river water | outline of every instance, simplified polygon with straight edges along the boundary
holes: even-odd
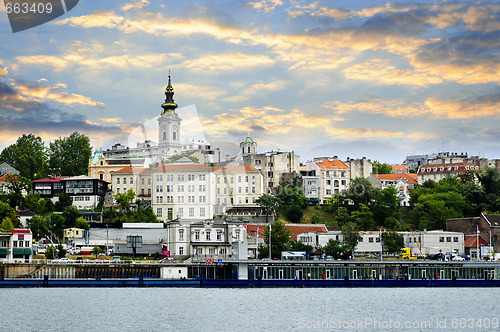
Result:
[[[500,288],[370,288],[366,289],[320,288],[222,289],[177,288],[24,288],[20,289],[0,289],[0,331],[181,331],[349,331],[500,331]]]

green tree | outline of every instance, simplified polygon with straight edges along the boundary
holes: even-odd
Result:
[[[114,195],[114,197],[117,203],[121,206],[121,210],[124,211],[128,211],[132,201],[134,200],[135,196],[135,192],[131,189],[130,189],[125,193],[118,193]]]
[[[350,248],[351,252],[355,250],[359,241],[360,241],[361,237],[359,233],[359,229],[357,225],[353,222],[349,222],[342,227],[341,233],[343,236],[343,241],[344,245],[346,245]]]
[[[281,258],[281,252],[288,250],[289,246],[290,238],[291,234],[289,230],[285,226],[284,224],[278,221],[275,221],[265,228],[264,235],[264,240],[267,245],[269,245],[269,229],[271,226],[271,250],[272,258]]]
[[[46,251],[45,255],[46,259],[54,259],[55,257],[56,252],[56,248],[53,246],[51,245],[46,248]]]
[[[90,143],[90,139],[86,136],[77,132],[72,132],[69,137],[56,139],[54,142],[50,143],[48,154],[49,161],[48,162],[50,171],[59,175],[72,176],[83,175],[88,173],[88,165],[92,150]]]
[[[339,259],[346,260],[350,258],[352,250],[350,247],[344,244],[339,240],[329,239],[328,243],[323,247],[323,249],[326,255],[335,259]]]
[[[382,237],[383,245],[385,251],[391,253],[398,253],[404,246],[404,239],[403,235],[400,234],[393,230],[389,230],[382,233]]]
[[[62,245],[63,244],[58,244],[57,247],[57,257],[60,258],[64,258],[66,255],[66,251]]]
[[[337,212],[335,218],[337,222],[337,225],[342,226],[351,221],[351,216],[350,218],[349,212],[346,207],[341,206],[337,208]]]
[[[293,240],[289,242],[289,250],[294,251],[302,251],[306,252],[307,255],[311,255],[312,251],[313,253],[314,248],[313,246],[305,244],[302,242],[297,240]]]
[[[351,214],[351,222],[357,224],[361,229],[366,230],[371,230],[375,229],[375,224],[373,216],[373,214],[368,206],[363,204],[359,204],[359,210],[353,211]]]
[[[45,214],[51,212],[53,208],[52,200],[46,198],[42,199],[38,193],[31,192],[23,197],[21,205],[23,209],[27,209],[32,211],[36,214]]]
[[[310,218],[310,223],[315,224],[319,224],[321,222],[321,218],[316,214],[312,214]]]
[[[268,194],[263,194],[263,195],[256,199],[256,204],[258,204],[261,208],[262,212],[266,215],[266,224],[268,221],[268,216],[271,215],[275,215],[277,210],[279,207],[279,199],[276,197],[272,195]]]
[[[79,217],[76,219],[75,226],[77,228],[83,229],[85,230],[89,230],[90,227],[87,221],[83,217]]]
[[[377,161],[373,161],[375,162],[372,162],[372,173],[375,174],[391,174],[392,172],[392,167],[389,165],[385,163],[381,163]]]
[[[3,219],[8,218],[12,223],[14,227],[21,228],[21,225],[20,218],[17,212],[8,204],[0,201],[0,221],[5,220]]]
[[[389,218],[399,218],[399,213],[400,201],[397,196],[397,190],[393,187],[388,187],[377,191],[370,210],[373,212],[373,217],[375,224],[380,226],[384,226],[385,221]]]
[[[4,149],[0,154],[0,162],[5,162],[17,169],[20,173],[20,175],[31,180],[42,178],[46,176],[47,164],[46,150],[43,141],[41,137],[37,137],[32,134],[24,134],[17,139],[16,143],[13,144]]]
[[[96,246],[94,248],[93,246],[92,252],[93,256],[94,254],[97,260],[97,257],[102,251],[100,247]]]
[[[5,232],[9,232],[14,229],[14,226],[10,218],[6,217],[8,218],[3,219],[3,220],[0,224],[0,230]]]
[[[64,224],[64,228],[70,228],[75,226],[77,218],[80,216],[80,211],[74,206],[68,206],[63,212]]]
[[[15,209],[21,205],[25,192],[29,192],[31,188],[31,182],[26,178],[20,175],[8,174],[6,177],[6,186],[8,190],[7,198],[11,207]]]
[[[43,218],[36,215],[34,216],[28,220],[28,226],[32,232],[33,236],[34,239],[38,240],[43,237],[47,235],[48,229],[48,221]]]
[[[51,230],[57,237],[62,238],[63,236],[63,232],[65,223],[65,219],[62,214],[58,213],[59,214],[53,213],[50,217],[50,228]]]
[[[64,211],[67,207],[71,206],[72,204],[71,196],[65,193],[60,193],[58,197],[58,200],[55,205],[55,211],[59,211],[60,212]]]

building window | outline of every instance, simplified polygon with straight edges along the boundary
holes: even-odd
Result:
[[[369,237],[369,242],[372,243],[374,242],[373,237]]]
[[[158,217],[162,217],[162,208],[157,208],[157,214],[156,212],[157,216]]]
[[[190,217],[194,217],[194,208],[189,208],[189,215]]]
[[[201,207],[203,208],[200,208],[200,217],[205,217],[205,208]]]
[[[211,240],[211,233],[212,232],[208,231],[206,233],[206,240],[209,241]]]
[[[127,178],[123,178],[123,184],[126,184],[127,182],[127,180],[126,182]]]
[[[178,217],[183,217],[183,208],[178,208]]]
[[[179,247],[179,255],[183,255],[184,253],[184,247]]]
[[[440,237],[439,240],[439,242],[444,242],[444,237]]]
[[[380,241],[380,237],[377,237],[376,240],[377,243],[380,243],[381,239]]]
[[[217,241],[221,241],[222,237],[222,231],[217,231]]]
[[[454,242],[459,242],[459,238],[457,237],[452,238],[454,239]]]
[[[132,184],[133,184],[133,178],[130,178],[130,179],[129,183]]]
[[[120,184],[120,178],[117,178],[117,182],[115,183]]]
[[[209,248],[209,255],[215,255],[215,248]]]
[[[447,237],[446,240],[447,242],[451,242],[451,237]]]
[[[178,234],[179,232],[179,240],[184,240],[184,231],[183,229],[179,229]]]
[[[178,175],[178,181],[184,181],[184,175]]]
[[[200,238],[200,232],[201,231],[197,230],[195,232],[195,240],[199,240]]]
[[[205,179],[206,175],[204,174],[200,174],[199,177],[199,181],[205,181],[206,177]]]
[[[238,240],[240,239],[240,230],[236,230],[235,233],[235,239]]]

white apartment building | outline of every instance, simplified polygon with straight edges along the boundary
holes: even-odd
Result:
[[[32,261],[33,251],[32,243],[33,237],[30,229],[14,229],[9,232],[0,232],[0,262],[25,262],[27,263]]]
[[[167,234],[166,238],[167,246],[167,250],[170,251],[170,255],[175,257],[190,256],[195,260],[204,260],[205,258],[226,259],[232,258],[233,254],[232,249],[233,243],[241,242],[246,243],[247,239],[246,230],[241,221],[235,220],[228,221],[220,219],[215,220],[204,220],[195,222],[186,220],[176,220],[168,223],[166,228]]]
[[[315,176],[319,176],[319,202],[324,205],[330,197],[331,198],[335,194],[344,191],[348,188],[350,177],[350,171],[348,165],[337,159],[318,159],[320,160],[308,161],[306,165],[307,172],[314,171]]]
[[[133,167],[125,167],[111,174],[111,178],[113,191],[113,194],[120,193],[126,193],[130,188],[134,191],[137,199],[151,200],[152,185],[151,176],[151,168]]]
[[[370,181],[374,188],[379,188],[383,189],[389,187],[393,187],[397,190],[397,194],[400,201],[400,206],[409,206],[410,195],[410,191],[417,185],[417,181],[418,177],[417,174],[411,173],[399,173],[395,174],[373,174],[368,177],[369,182]]]
[[[160,221],[172,220],[177,218],[191,220],[212,219],[214,214],[214,206],[216,201],[215,190],[215,186],[216,176],[212,169],[203,165],[194,163],[188,158],[184,157],[174,163],[162,165],[152,169],[151,175],[152,189],[152,207],[157,216]]]
[[[438,164],[420,166],[417,173],[418,175],[418,183],[421,184],[428,180],[432,180],[438,182],[442,179],[447,177],[456,176],[467,171],[476,172],[480,172],[480,167],[472,163],[464,162],[460,163]]]
[[[264,186],[262,173],[257,169],[248,165],[243,166],[212,167],[216,177],[216,198],[215,215],[221,215],[230,209],[242,209],[252,207],[257,207],[256,201],[264,192]]]

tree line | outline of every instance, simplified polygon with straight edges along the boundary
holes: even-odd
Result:
[[[0,163],[5,162],[18,170],[20,176],[31,181],[44,178],[51,173],[60,176],[73,176],[87,174],[88,164],[92,151],[90,140],[87,136],[74,131],[67,137],[61,137],[50,142],[47,147],[40,136],[36,136],[32,134],[24,134],[18,138],[16,142],[3,149],[0,155]]]

